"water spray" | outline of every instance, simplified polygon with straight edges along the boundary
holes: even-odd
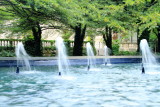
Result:
[[[63,72],[63,74],[68,72],[69,70],[69,61],[67,57],[66,48],[63,40],[62,37],[57,37],[55,44],[57,52],[57,59],[58,63],[57,61],[58,67],[58,75],[61,76],[62,74]]]
[[[26,51],[22,42],[19,42],[15,48],[15,52],[17,60],[16,74],[17,73],[19,73],[19,68],[20,64],[24,64],[25,69],[29,71],[31,71],[31,69],[29,61],[29,56]]]
[[[88,61],[88,65],[87,68],[89,72],[90,68],[95,67],[96,63],[95,61],[97,60],[95,59],[93,50],[91,44],[88,42],[86,45],[87,57]]]
[[[107,65],[111,65],[110,60],[108,57],[110,53],[110,49],[106,46],[104,46],[104,57],[105,55],[104,62],[105,67]]]
[[[145,72],[145,68],[148,69],[148,68],[151,69],[154,64],[154,66],[157,65],[156,57],[155,56],[152,52],[150,48],[146,39],[142,39],[140,42],[140,47],[142,55],[142,74],[146,73]],[[144,64],[147,64],[147,66],[144,66]]]

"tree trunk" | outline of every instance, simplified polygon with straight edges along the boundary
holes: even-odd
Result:
[[[37,21],[37,26],[36,27],[32,27],[32,30],[34,38],[34,43],[35,41],[34,47],[35,51],[34,52],[34,56],[42,56],[42,48],[41,35],[42,32],[40,26],[38,22]]]
[[[113,29],[109,28],[109,35],[107,41],[108,39],[107,43],[107,45],[112,51],[112,30]]]
[[[157,52],[160,53],[160,25],[159,25],[157,30],[158,30],[157,38],[158,40]]]
[[[83,29],[81,24],[79,24],[74,28],[75,32],[74,45],[73,52],[73,56],[82,56],[83,52],[82,54],[83,48],[83,43],[85,35],[86,28],[86,24]]]
[[[103,38],[105,42],[106,46],[112,50],[112,29],[107,26],[105,28],[105,33],[103,34]]]

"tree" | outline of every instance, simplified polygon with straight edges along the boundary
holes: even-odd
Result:
[[[139,44],[142,38],[143,39],[147,39],[148,43],[149,41],[150,31],[153,29],[157,28],[160,19],[159,16],[159,1],[157,0],[125,0],[124,3],[125,3],[124,6],[124,10],[125,10],[127,14],[125,14],[127,19],[128,17],[130,20],[126,22],[129,26],[130,24],[132,28],[131,28],[128,26],[129,29],[135,29],[135,31],[137,31],[138,36],[138,40],[137,45],[138,43],[138,50],[136,51],[139,51]]]
[[[48,2],[43,2],[43,0],[2,0],[1,3],[1,7],[0,11],[4,13],[6,15],[2,18],[4,18],[4,20],[8,18],[7,14],[11,14],[9,15],[13,18],[9,20],[12,20],[11,24],[8,26],[7,27],[11,29],[8,29],[12,31],[12,33],[26,33],[31,31],[34,38],[33,43],[34,45],[32,46],[34,50],[33,56],[42,56],[42,48],[41,37],[42,31],[44,27],[43,25],[47,24],[48,21],[52,19],[57,20],[58,18],[58,14],[56,10],[55,12],[53,8],[52,11],[52,15],[50,10],[46,6],[50,3]],[[46,8],[47,8],[47,10],[50,14],[46,13]],[[55,28],[55,26],[51,26],[53,28]],[[45,30],[46,28],[46,26],[45,25]],[[47,27],[51,27],[49,26],[47,26]],[[54,5],[56,5],[55,3]]]
[[[86,29],[88,24],[87,21],[88,8],[89,3],[88,0],[87,1],[83,1],[75,0],[74,1],[70,0],[65,0],[67,1],[62,0],[58,0],[56,1],[57,3],[57,10],[60,14],[60,16],[58,20],[60,22],[72,29],[75,33],[74,42],[73,55],[76,56],[82,56],[83,45]]]
[[[105,33],[103,33],[103,38],[105,42],[106,46],[112,50],[112,29],[107,26],[105,28]]]
[[[99,34],[102,34],[104,41],[108,48],[109,47],[112,51],[112,34],[115,30],[116,32],[119,31],[123,31],[124,29],[122,25],[123,24],[121,20],[120,21],[120,16],[123,11],[122,1],[120,0],[119,1],[115,0],[107,0],[109,1],[103,0],[98,0],[96,6],[95,4],[95,8],[97,8],[98,13],[94,20],[95,26],[97,26],[96,30],[97,29],[100,29],[97,31],[101,33]]]
[[[146,3],[146,8],[145,13],[142,17],[141,15],[142,23],[143,23],[142,27],[148,28],[149,31],[156,29],[157,29],[157,34],[156,32],[158,44],[156,44],[157,46],[157,52],[160,52],[160,8],[159,10],[160,5],[160,1],[158,0],[151,0]]]
[[[29,31],[30,30],[31,30],[34,37],[34,43],[35,43],[33,47],[34,47],[35,51],[34,55],[38,56],[42,56],[41,41],[41,31],[40,22],[42,21],[40,17],[36,17],[39,13],[35,10],[34,3],[36,3],[32,0],[33,1],[28,0],[27,2],[27,0],[23,1],[15,0],[4,0],[2,1],[4,5],[2,6],[6,8],[4,10],[2,7],[1,11],[3,12],[6,12],[6,14],[10,13],[13,18],[16,18],[14,19],[13,19],[10,25],[9,27],[8,25],[9,30],[13,31],[11,32],[13,33],[22,32],[20,33],[25,33]],[[4,18],[6,18],[5,16]]]

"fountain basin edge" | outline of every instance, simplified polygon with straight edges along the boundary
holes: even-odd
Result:
[[[33,66],[50,66],[57,65],[57,57],[31,57],[30,60],[30,65]],[[110,57],[106,57],[110,59],[112,65],[113,64],[128,63],[141,63],[141,56],[108,56]],[[87,65],[87,56],[72,56],[68,57],[70,64],[71,65]],[[16,63],[16,57],[0,57],[0,67],[8,67],[17,66]],[[104,58],[107,58],[103,56],[96,56],[96,64],[103,64],[104,62]],[[158,56],[157,59],[159,59]]]

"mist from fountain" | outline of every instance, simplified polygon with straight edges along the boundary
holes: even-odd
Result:
[[[94,68],[96,65],[96,59],[94,55],[93,49],[90,43],[88,42],[86,45],[87,53],[87,55],[88,59],[87,57],[88,61],[88,70],[90,70],[90,68]]]
[[[16,47],[15,50],[17,61],[17,70],[19,70],[19,66],[21,66],[22,65],[24,69],[25,67],[25,70],[30,71],[31,71],[31,69],[29,61],[30,56],[28,55],[24,48],[24,46],[22,42],[19,42]]]
[[[58,61],[58,65],[59,75],[61,75],[61,73],[65,73],[66,74],[69,70],[69,62],[67,58],[66,48],[62,38],[61,37],[57,37],[56,42],[56,47],[58,54],[57,52]]]
[[[142,55],[142,68],[144,66],[145,69],[149,69],[154,68],[152,67],[157,65],[157,62],[155,56],[152,52],[150,48],[146,39],[142,39],[140,42],[140,47]]]
[[[105,55],[104,63],[105,65],[110,66],[111,64],[110,59],[108,58],[110,53],[110,49],[106,46],[104,46],[104,57]]]

